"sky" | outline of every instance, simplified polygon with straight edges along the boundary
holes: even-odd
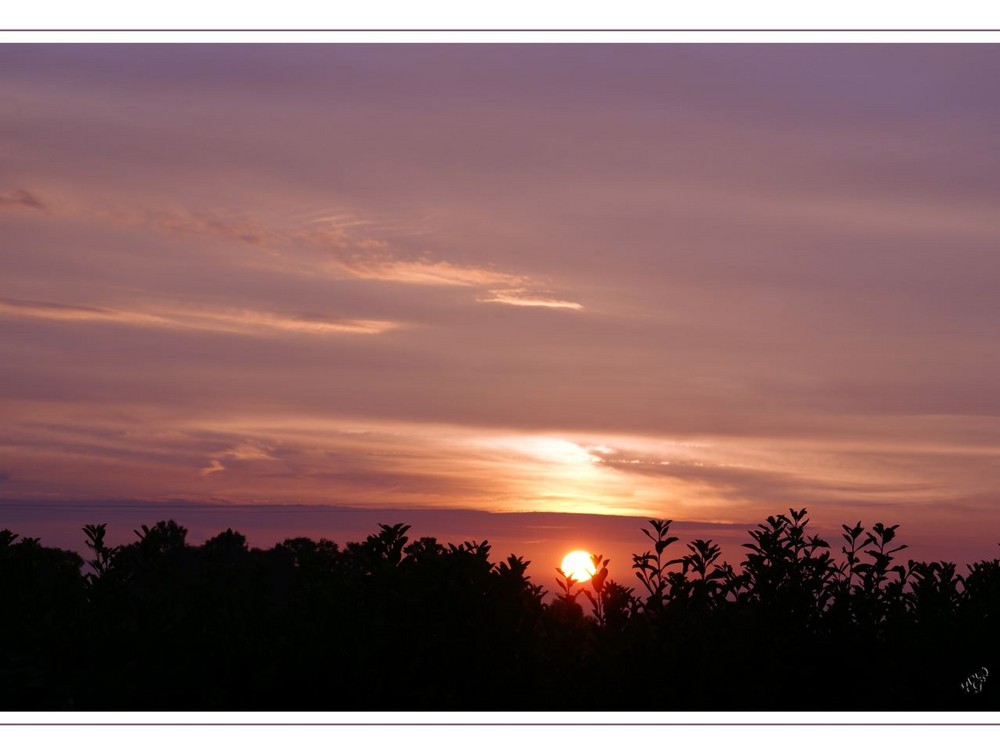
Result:
[[[136,524],[171,517],[254,530],[262,547],[296,533],[346,540],[389,520],[417,522],[428,536],[486,539],[534,558],[544,576],[560,548],[612,552],[621,570],[645,546],[638,528],[649,517],[672,519],[684,533],[721,539],[735,562],[747,529],[769,515],[804,507],[833,543],[842,523],[898,523],[915,557],[959,561],[998,556],[1000,486],[1000,296],[1000,128],[999,49],[995,45],[603,44],[4,45],[0,54],[0,524],[63,547],[91,516]]]

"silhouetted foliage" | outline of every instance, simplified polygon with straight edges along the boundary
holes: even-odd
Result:
[[[1000,636],[1000,559],[970,564],[963,577],[955,563],[898,561],[897,525],[843,525],[836,558],[826,540],[811,531],[805,509],[792,509],[751,528],[740,567],[721,561],[720,546],[697,538],[671,559],[670,520],[653,520],[642,531],[651,547],[631,560],[642,594],[613,580],[615,565],[600,555],[593,556],[594,576],[581,584],[557,569],[558,592],[550,597],[527,577],[528,562],[514,554],[494,564],[489,542],[439,543],[433,536],[411,540],[405,524],[382,525],[361,543],[291,538],[269,549],[250,548],[243,534],[227,529],[199,546],[187,544],[187,530],[172,520],[138,528],[129,544],[109,548],[106,524],[89,524],[82,529],[89,559],[0,530],[0,590],[5,618],[0,623],[0,708],[49,710],[557,710],[564,709],[683,710],[796,710],[997,709],[995,637]]]

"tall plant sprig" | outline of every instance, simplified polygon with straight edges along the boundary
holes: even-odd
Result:
[[[669,583],[668,567],[678,563],[682,563],[683,559],[664,560],[663,553],[672,543],[677,542],[679,538],[668,535],[672,520],[651,519],[649,522],[653,529],[652,534],[647,528],[640,528],[645,536],[654,543],[654,552],[647,551],[640,555],[633,554],[633,568],[637,577],[650,594],[647,600],[647,607],[654,609],[662,607]]]
[[[582,586],[574,592],[574,589],[580,582],[568,574],[561,568],[557,567],[556,570],[562,579],[557,578],[556,582],[562,591],[562,595],[558,596],[558,600],[567,604],[575,604],[578,596],[583,592]]]
[[[864,528],[860,521],[853,527],[842,525],[843,532],[842,536],[847,544],[840,549],[845,556],[845,560],[840,570],[842,580],[841,585],[844,591],[849,592],[852,587],[857,568],[860,563],[859,551],[869,543],[869,539],[862,540],[861,536],[864,532]]]
[[[872,558],[872,561],[855,565],[854,571],[860,575],[862,580],[861,587],[862,591],[871,595],[878,595],[883,592],[891,571],[899,577],[896,583],[901,593],[901,587],[909,577],[906,567],[900,565],[890,566],[895,559],[894,554],[909,547],[905,545],[889,547],[895,536],[898,525],[886,527],[883,523],[877,522],[868,533],[862,547],[872,546],[863,552]]]
[[[731,568],[726,563],[716,567],[716,563],[721,556],[721,547],[710,540],[696,539],[686,546],[690,552],[681,559],[684,575],[694,574],[696,579],[688,579],[688,586],[692,602],[698,606],[711,606],[726,591],[725,585],[731,576]]]
[[[606,622],[605,609],[605,603],[607,596],[608,565],[611,559],[603,559],[603,555],[590,555],[594,570],[590,580],[591,590],[584,588],[580,590],[588,599],[594,609],[594,616],[600,626],[604,626]]]
[[[85,576],[87,583],[92,585],[99,580],[111,567],[115,556],[120,549],[107,547],[104,541],[107,525],[103,523],[85,525],[82,529],[86,536],[85,545],[94,552],[95,558],[86,562],[94,572]]]

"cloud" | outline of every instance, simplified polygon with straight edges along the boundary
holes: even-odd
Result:
[[[247,334],[259,334],[268,331],[283,331],[317,335],[336,334],[380,334],[399,325],[391,321],[347,318],[331,318],[315,314],[288,315],[264,311],[244,309],[220,310],[167,310],[166,318],[180,328]]]
[[[234,260],[240,266],[272,270],[295,276],[331,275],[340,278],[403,284],[424,287],[461,287],[485,290],[475,301],[521,307],[575,310],[583,310],[583,304],[562,298],[540,287],[539,282],[528,275],[498,270],[490,265],[460,264],[425,253],[414,256],[398,249],[387,239],[372,235],[392,227],[391,223],[370,221],[347,211],[288,224],[268,222],[244,213],[222,213],[209,209],[196,211],[141,208],[119,208],[109,214],[113,222],[145,227],[162,234],[213,238],[258,248],[262,254]],[[305,329],[300,322],[294,329]],[[96,208],[90,214],[102,214]]]
[[[159,204],[172,204],[173,200],[161,200],[156,206],[123,199],[117,194],[95,199],[80,188],[58,205],[58,214],[64,219],[99,223],[112,231],[134,228],[152,232],[195,249],[206,249],[192,245],[194,241],[213,241],[232,242],[243,247],[253,247],[271,255],[282,244],[287,244],[294,236],[285,229],[264,220],[259,214],[240,210],[220,210],[209,206],[196,209],[181,207],[162,209]],[[217,255],[226,246],[210,247]]]
[[[583,305],[577,302],[552,298],[523,288],[490,290],[489,297],[476,299],[483,303],[495,303],[525,307],[536,307],[577,310],[583,310]]]
[[[53,303],[0,298],[0,316],[66,321],[85,321],[141,327],[204,331],[262,336],[272,336],[284,332],[318,335],[349,334],[380,334],[399,325],[385,320],[346,318],[332,318],[316,314],[300,314],[294,315],[247,309],[213,309],[172,305],[151,308],[147,311],[133,310],[118,310]]]
[[[228,458],[240,461],[251,461],[274,460],[277,458],[271,454],[272,448],[260,442],[251,440],[247,440],[225,451],[222,455]]]
[[[446,286],[484,288],[490,289],[484,295],[477,297],[476,301],[482,303],[495,303],[523,307],[536,307],[556,309],[583,310],[583,305],[577,302],[554,297],[550,292],[534,290],[536,283],[530,276],[501,272],[485,266],[464,266],[441,260],[434,260],[426,257],[410,260],[396,258],[385,252],[383,246],[374,253],[365,255],[357,254],[337,259],[332,265],[335,270],[355,278],[427,286]]]
[[[336,265],[354,277],[363,279],[388,281],[422,285],[447,286],[484,286],[524,282],[524,277],[499,272],[485,267],[463,266],[444,261],[435,261],[425,258],[414,260],[402,260],[383,255],[373,256],[364,256],[358,255],[348,259],[337,260]]]
[[[211,211],[192,212],[184,210],[118,209],[112,213],[112,217],[119,222],[144,226],[165,234],[177,234],[216,237],[256,246],[268,244],[277,240],[275,233],[264,225],[244,217],[238,218],[226,217]]]
[[[811,502],[831,497],[820,493],[825,486],[817,480],[808,480],[800,475],[773,469],[757,468],[745,465],[717,463],[706,461],[671,460],[651,458],[638,458],[634,455],[617,452],[610,454],[595,452],[601,466],[627,474],[705,485],[732,493],[743,498],[753,500],[807,500]]]
[[[492,264],[460,264],[427,252],[415,253],[406,249],[410,237],[422,232],[389,220],[373,221],[348,211],[305,219],[244,210],[190,209],[162,209],[141,204],[97,203],[80,197],[60,205],[60,215],[89,222],[98,220],[113,227],[138,227],[191,244],[192,237],[224,242],[211,248],[214,260],[200,259],[199,264],[270,270],[295,278],[324,276],[427,287],[454,287],[480,289],[476,302],[538,308],[581,310],[583,305],[542,288],[539,281],[530,275],[496,269]],[[324,322],[322,317],[263,317],[250,311],[237,314],[246,321],[235,328],[242,332],[249,321],[265,327],[296,331],[383,332],[387,323],[372,321]],[[86,307],[45,315],[42,307],[36,307],[34,315],[51,319],[90,319],[154,325],[149,315],[160,318],[162,326],[178,326],[171,312],[125,312],[108,310],[85,312]],[[0,203],[46,208],[33,194],[20,190],[0,196]],[[215,321],[215,326],[230,318],[224,314],[205,312],[200,319]],[[232,244],[256,249],[258,253],[233,255]],[[226,326],[204,328],[231,330],[231,321]]]
[[[771,507],[780,510],[783,506],[822,505],[825,511],[833,511],[860,501],[873,505],[941,501],[944,496],[934,478],[940,463],[953,474],[965,465],[976,475],[968,459],[935,460],[936,454],[925,455],[921,463],[913,464],[908,452],[895,457],[886,450],[860,453],[854,445],[820,455],[790,446],[765,450],[767,444],[757,439],[752,445],[741,447],[741,443],[716,443],[703,448],[677,449],[677,453],[650,453],[631,450],[589,448],[598,466],[638,479],[646,478],[658,485],[683,488],[702,499],[715,498],[734,504]]]
[[[220,461],[216,459],[212,459],[209,466],[201,469],[199,472],[200,476],[206,477],[215,473],[225,471],[226,468],[222,465]]]
[[[488,267],[461,265],[424,255],[414,259],[408,259],[394,252],[390,243],[384,239],[354,235],[354,229],[371,230],[374,221],[360,219],[346,213],[309,220],[302,226],[282,227],[246,217],[230,217],[211,210],[193,212],[185,210],[168,211],[141,209],[119,211],[113,216],[121,222],[145,226],[162,233],[209,236],[256,246],[273,246],[300,242],[333,254],[334,259],[325,265],[338,273],[362,280],[375,280],[433,286],[470,286],[521,285],[528,281],[526,277],[497,271]],[[309,227],[318,222],[324,222],[325,228]]]
[[[138,313],[121,312],[100,308],[79,306],[50,302],[29,301],[5,298],[0,298],[0,315],[17,317],[67,321],[88,321],[121,322],[128,324],[160,324],[162,319]]]
[[[17,209],[23,207],[40,211],[45,211],[47,208],[45,203],[36,195],[23,189],[16,189],[0,195],[0,209],[9,208]]]
[[[426,253],[415,257],[398,253],[387,240],[371,237],[375,222],[359,219],[346,212],[309,221],[307,226],[317,222],[326,222],[327,228],[304,228],[293,231],[288,236],[321,248],[333,255],[326,267],[337,274],[359,279],[428,286],[487,288],[501,286],[505,288],[495,293],[513,297],[518,294],[525,294],[534,281],[530,276],[501,271],[487,265],[464,265],[433,257]],[[579,306],[538,297],[534,301],[522,295],[518,302],[530,306]],[[359,238],[352,233],[353,228],[363,228],[369,235]]]

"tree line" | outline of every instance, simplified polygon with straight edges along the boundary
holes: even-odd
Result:
[[[515,555],[494,562],[488,542],[441,543],[431,536],[410,540],[406,524],[383,525],[363,541],[339,545],[327,539],[289,538],[269,549],[249,548],[244,535],[229,529],[197,547],[186,543],[187,530],[171,520],[139,528],[132,543],[109,548],[105,524],[87,525],[82,529],[90,559],[5,530],[0,533],[0,708],[8,710],[431,710],[436,711],[687,710],[996,710],[999,696],[989,674],[997,665],[1000,630],[1000,560],[978,561],[959,573],[955,563],[903,560],[895,526],[844,525],[836,546],[811,531],[805,509],[792,509],[752,528],[739,566],[721,561],[719,545],[698,538],[682,547],[666,520],[649,520],[645,550],[631,557],[639,587],[627,587],[609,577],[609,561],[595,555],[593,578],[582,584],[561,573],[552,596],[527,577],[528,562]]]

